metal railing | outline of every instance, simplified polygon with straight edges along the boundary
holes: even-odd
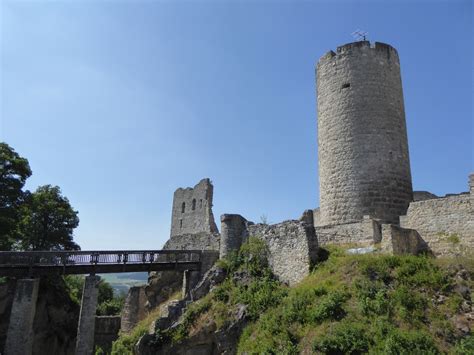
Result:
[[[202,251],[198,250],[136,250],[131,251],[42,251],[20,252],[0,252],[0,275],[2,269],[23,268],[40,268],[45,269],[49,268],[66,267],[71,268],[89,266],[125,266],[142,265],[157,266],[175,264],[200,263]]]

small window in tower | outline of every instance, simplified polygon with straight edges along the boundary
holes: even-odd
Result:
[[[182,229],[183,220],[181,218],[180,221],[180,229]]]
[[[196,208],[196,199],[193,199],[192,202],[192,210],[195,210]]]
[[[181,213],[184,213],[185,211],[185,202],[183,202],[181,208]]]
[[[350,87],[350,83],[346,83],[344,84],[343,84],[341,88],[343,89],[348,88]]]
[[[200,200],[200,207],[201,209],[203,205],[203,201],[201,198]]]

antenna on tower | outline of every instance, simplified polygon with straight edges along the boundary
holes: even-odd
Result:
[[[368,32],[358,29],[350,34],[358,41],[366,41],[366,38],[368,34]]]

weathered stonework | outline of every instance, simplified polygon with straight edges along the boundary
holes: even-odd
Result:
[[[112,342],[116,340],[119,334],[121,323],[121,316],[96,316],[95,325],[95,331],[94,340],[95,346],[98,346],[107,353],[110,353],[111,349]]]
[[[226,257],[230,252],[235,251],[239,249],[242,243],[246,238],[248,234],[247,227],[248,222],[245,218],[237,214],[225,214],[221,216],[221,233],[220,254],[220,258]]]
[[[360,246],[368,246],[381,241],[381,231],[379,222],[373,219],[368,216],[364,216],[361,221],[349,223],[321,226],[317,226],[315,227],[318,243],[322,246],[330,244],[356,244]]]
[[[318,248],[318,242],[314,230],[314,226],[301,221],[292,220],[273,225],[261,224],[254,224],[248,221],[240,215],[223,215],[221,218],[221,257],[226,255],[233,250],[237,250],[240,246],[250,235],[261,239],[265,241],[269,252],[269,264],[274,274],[278,277],[280,281],[290,284],[294,284],[300,281],[309,274],[311,267],[317,260]]]
[[[291,285],[296,284],[309,274],[313,265],[317,262],[318,250],[318,241],[315,234],[315,230],[313,226],[300,221],[292,220],[273,225],[257,224],[248,226],[248,235],[255,236],[265,241],[269,250],[269,264],[274,274],[278,277],[280,281],[285,282]]]
[[[25,355],[32,354],[33,337],[33,323],[35,315],[39,286],[39,279],[19,279],[17,281],[10,317],[5,348],[5,355]]]
[[[427,245],[416,230],[401,228],[401,227],[389,224],[382,224],[382,233],[381,252],[398,255],[405,254],[409,254],[416,255],[428,251]]]
[[[163,249],[168,250],[210,250],[219,251],[219,245],[220,235],[217,233],[212,233],[200,232],[195,234],[185,234],[172,236],[164,245]]]
[[[369,215],[384,222],[397,223],[399,215],[404,214],[412,197],[412,188],[405,117],[399,59],[397,51],[389,45],[377,42],[372,46],[367,40],[339,46],[336,53],[330,51],[319,60],[317,67],[318,133],[318,150],[320,193],[320,219],[317,225],[329,225],[360,221],[364,215]]]
[[[85,277],[85,279],[82,297],[77,336],[76,347],[76,355],[91,355],[94,351],[95,318],[98,299],[98,290],[100,279],[100,277],[95,275],[90,275]]]
[[[146,317],[147,313],[146,306],[147,302],[147,298],[145,292],[145,286],[134,286],[130,288],[126,298],[124,304],[121,315],[121,328],[122,332],[126,333],[130,332],[133,328],[138,322]]]
[[[171,233],[171,237],[186,234],[197,234],[201,232],[210,233],[218,233],[217,227],[215,223],[212,211],[213,191],[213,186],[210,180],[207,178],[202,180],[192,188],[178,188],[174,194],[172,212]]]
[[[410,203],[406,216],[400,216],[400,226],[405,228],[415,229],[425,241],[432,252],[436,255],[445,255],[456,256],[474,252],[474,174],[470,175],[470,193],[464,193],[420,201]]]

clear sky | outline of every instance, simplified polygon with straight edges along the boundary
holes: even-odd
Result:
[[[218,226],[221,213],[237,213],[258,222],[263,214],[272,222],[298,218],[303,210],[318,206],[316,130],[315,63],[326,52],[352,40],[350,33],[359,28],[368,31],[370,40],[389,43],[398,49],[401,63],[414,188],[442,195],[467,191],[467,175],[473,171],[473,10],[471,1],[233,1],[20,1],[0,0],[1,44],[0,140],[8,143],[29,160],[33,173],[27,185],[30,190],[42,184],[58,184],[78,212],[81,221],[75,239],[85,249],[160,248],[169,236],[172,196],[177,187],[192,186],[205,176],[214,181],[214,212]]]

